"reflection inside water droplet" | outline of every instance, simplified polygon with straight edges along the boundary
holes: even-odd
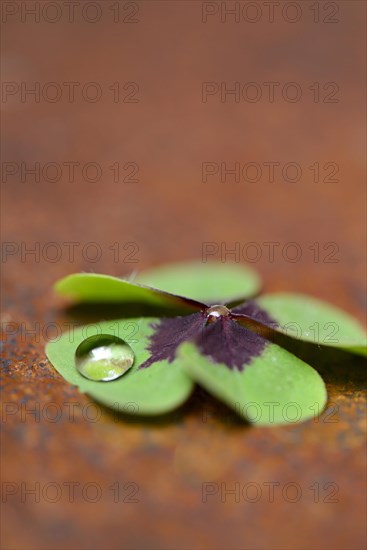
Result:
[[[110,381],[118,378],[131,368],[134,362],[134,352],[128,344],[118,337],[111,335],[95,335],[85,339],[78,347],[75,354],[75,365],[80,374],[91,380],[98,381]]]
[[[222,305],[216,305],[209,307],[206,311],[207,323],[211,323],[216,321],[219,318],[223,316],[228,316],[230,315],[230,311],[226,306]]]

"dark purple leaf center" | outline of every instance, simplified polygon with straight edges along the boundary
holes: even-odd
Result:
[[[256,321],[266,326],[272,326],[276,324],[265,311],[261,309],[253,302],[248,302],[236,307],[232,312],[224,306],[212,306],[202,311],[190,315],[163,319],[153,325],[154,331],[150,338],[149,350],[151,355],[139,368],[146,368],[156,362],[164,360],[170,362],[174,360],[177,348],[185,341],[191,341],[196,344],[201,353],[211,358],[214,362],[224,364],[232,370],[236,369],[242,371],[245,365],[249,364],[253,358],[260,355],[268,343],[266,339],[238,323],[236,319],[248,319]]]

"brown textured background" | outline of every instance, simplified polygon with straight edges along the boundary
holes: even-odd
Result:
[[[364,321],[365,179],[365,2],[336,1],[338,23],[323,23],[331,7],[320,1],[321,22],[314,23],[310,2],[301,1],[302,17],[296,24],[285,22],[277,10],[274,24],[267,21],[265,3],[259,2],[264,17],[257,23],[221,21],[219,14],[201,23],[202,2],[139,1],[138,23],[113,23],[110,1],[101,2],[102,20],[94,24],[83,21],[77,6],[74,24],[61,19],[58,23],[22,21],[20,11],[2,24],[2,80],[32,86],[36,82],[98,82],[104,94],[98,103],[87,103],[78,94],[71,104],[64,95],[57,103],[22,101],[19,94],[3,99],[3,162],[33,163],[98,162],[104,173],[99,183],[84,182],[79,169],[73,182],[68,182],[66,170],[59,182],[21,180],[20,173],[2,180],[3,239],[23,250],[55,241],[64,251],[59,261],[17,253],[3,259],[5,365],[2,388],[3,448],[2,482],[16,484],[17,494],[3,497],[2,548],[7,549],[236,549],[362,549],[365,545],[365,432],[364,365],[360,359],[304,346],[294,350],[321,371],[328,385],[331,406],[317,421],[268,429],[241,425],[233,414],[199,390],[177,413],[151,421],[117,418],[104,409],[97,422],[88,421],[88,399],[62,380],[47,362],[44,352],[45,326],[90,318],[85,312],[63,310],[63,303],[52,294],[51,285],[58,277],[81,270],[120,274],[172,260],[201,258],[202,242],[236,243],[258,242],[264,253],[255,266],[264,278],[266,290],[288,289],[309,292],[343,307]],[[275,182],[237,183],[201,182],[201,162],[299,162],[304,173],[300,182],[291,185],[278,176]],[[275,102],[220,102],[219,95],[202,104],[201,85],[206,81],[299,82],[304,96],[298,103],[285,102],[277,92]],[[232,494],[222,503],[219,493],[202,503],[201,484],[208,481],[231,488],[257,482],[262,490],[259,502],[235,501]],[[277,253],[274,262],[269,262],[263,242],[297,242],[303,251],[301,261],[292,264]],[[315,162],[339,164],[338,183],[314,183],[308,167]],[[139,164],[139,183],[114,183],[109,166],[115,162]],[[109,85],[134,81],[140,87],[138,103],[113,102]],[[340,87],[337,103],[313,102],[309,85],[335,81]],[[119,503],[114,502],[111,486],[119,482],[121,489],[127,481],[139,485],[136,503],[122,502],[129,489],[122,490]],[[81,490],[89,482],[98,483],[103,493],[98,503],[86,502]],[[88,241],[97,243],[103,255],[96,264],[83,257],[81,249]],[[41,491],[50,481],[62,488],[62,498],[54,504]],[[303,492],[298,502],[290,503],[281,490],[292,481]],[[334,263],[325,262],[324,244],[334,242],[340,248]],[[138,263],[126,263],[125,243],[136,242]],[[69,502],[65,483],[79,482],[74,502]],[[39,502],[31,495],[22,495],[22,490],[41,484]],[[74,260],[69,260],[64,242],[77,242]],[[310,245],[321,243],[321,261],[314,261]],[[119,241],[122,255],[116,262],[109,247]],[[278,483],[273,503],[264,483]],[[52,422],[53,412],[46,404],[54,402],[60,421]],[[38,406],[40,416],[24,413]],[[311,487],[320,486],[319,503]],[[75,402],[74,418],[67,410]]]

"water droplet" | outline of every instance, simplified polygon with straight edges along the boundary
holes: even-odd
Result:
[[[80,374],[91,380],[98,381],[111,381],[117,379],[133,366],[134,358],[134,353],[130,346],[121,339],[115,336],[106,334],[108,335],[96,335],[86,338],[78,347],[75,354],[75,365]]]
[[[222,305],[215,305],[208,308],[207,308],[206,312],[207,322],[210,323],[214,322],[219,318],[223,316],[228,316],[230,315],[230,311],[226,306]]]

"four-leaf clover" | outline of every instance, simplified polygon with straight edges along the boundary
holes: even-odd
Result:
[[[63,377],[99,402],[122,411],[145,415],[153,415],[167,412],[181,405],[189,396],[197,383],[249,421],[263,425],[305,420],[324,408],[327,398],[324,382],[313,368],[266,337],[271,333],[281,332],[298,339],[341,348],[357,354],[366,354],[366,333],[359,323],[348,314],[328,304],[309,296],[290,293],[265,294],[253,300],[260,287],[259,278],[254,271],[236,264],[206,263],[193,263],[169,265],[140,273],[133,282],[105,275],[91,274],[73,274],[57,282],[55,290],[80,302],[104,302],[125,304],[138,303],[162,307],[163,317],[125,318],[78,328],[47,345],[46,352],[50,361]],[[76,350],[91,335],[105,338],[109,335],[128,343],[134,355],[134,365],[122,377],[106,383],[85,378],[76,368]],[[172,306],[180,311],[180,315],[171,316],[168,311]]]

